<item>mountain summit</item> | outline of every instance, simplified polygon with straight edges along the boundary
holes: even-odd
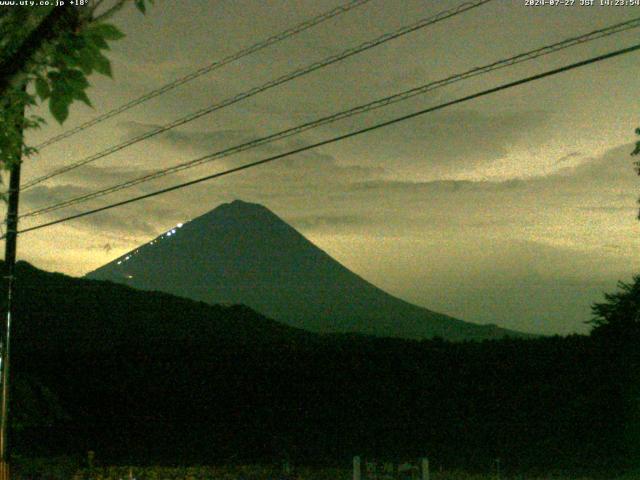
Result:
[[[469,323],[413,305],[384,292],[337,262],[264,206],[237,200],[221,206],[189,222],[178,225],[147,243],[88,274],[87,278],[113,281],[144,290],[157,290],[209,303],[244,304],[272,318],[294,326],[317,332],[349,332],[419,339],[437,336],[452,340],[485,339],[520,334],[495,327]]]

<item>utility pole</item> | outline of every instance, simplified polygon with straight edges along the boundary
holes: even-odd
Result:
[[[5,262],[5,276],[7,283],[6,316],[0,346],[1,375],[0,410],[0,480],[9,480],[10,476],[9,467],[9,450],[8,446],[9,422],[10,352],[11,328],[13,301],[15,281],[15,267],[17,243],[18,210],[20,186],[20,161],[11,167],[7,216],[6,221]]]
[[[15,283],[15,269],[17,246],[18,212],[20,185],[20,176],[22,155],[23,131],[25,104],[17,104],[5,109],[8,115],[7,123],[12,124],[15,129],[17,140],[12,151],[6,152],[5,161],[10,173],[7,206],[5,244],[5,268],[4,275],[7,287],[4,325],[0,319],[0,480],[10,480],[10,469],[9,434],[10,426],[9,405],[10,395],[10,352],[11,330]],[[26,91],[26,84],[22,84],[22,90]]]
[[[23,101],[13,103],[8,99],[4,99],[5,124],[10,131],[14,130],[15,141],[9,143],[4,153],[3,161],[10,174],[7,207],[5,243],[5,259],[4,278],[7,286],[5,315],[4,322],[0,318],[0,480],[9,480],[10,476],[9,467],[9,431],[10,355],[11,326],[15,283],[15,268],[17,244],[18,209],[20,185],[20,170],[21,166],[25,105]],[[23,92],[27,89],[24,82],[21,88]]]
[[[5,245],[5,268],[4,277],[7,281],[6,314],[4,325],[0,319],[0,480],[10,480],[10,455],[9,442],[10,420],[10,357],[11,328],[14,303],[15,269],[17,246],[18,212],[20,185],[20,171],[21,167],[25,105],[11,105],[8,94],[12,88],[21,88],[26,92],[26,70],[36,53],[49,41],[56,38],[61,32],[77,30],[79,24],[79,9],[69,5],[62,7],[52,7],[42,16],[14,54],[0,62],[0,100],[3,104],[8,123],[13,122],[18,141],[13,151],[5,152],[1,160],[10,173],[6,222]]]

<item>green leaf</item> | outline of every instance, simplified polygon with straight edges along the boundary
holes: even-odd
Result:
[[[89,86],[89,83],[86,78],[83,72],[79,70],[75,69],[67,69],[62,72],[62,81],[68,85],[73,89],[83,90]]]
[[[145,14],[146,12],[146,8],[145,1],[143,0],[135,0],[135,5],[141,13]]]
[[[97,46],[90,42],[85,42],[83,47],[78,53],[79,55],[78,64],[84,74],[87,75],[91,74],[93,70],[95,70],[96,57],[100,56],[101,53]]]
[[[74,95],[74,98],[81,101],[90,107],[93,107],[90,100],[84,91],[80,90],[81,91],[75,91],[73,95]]]
[[[97,72],[107,76],[112,77],[111,65],[109,59],[101,54],[94,56],[94,62],[93,67]]]
[[[52,95],[49,103],[50,111],[54,118],[61,124],[67,119],[69,112],[69,102],[67,97],[62,95]]]
[[[22,101],[23,101],[26,106],[33,106],[37,105],[36,97],[32,95],[26,95],[28,96],[24,97]]]
[[[51,96],[52,98],[57,97],[63,97],[72,98],[74,89],[73,85],[69,83],[66,79],[62,78],[57,78],[56,80],[52,81],[51,85],[52,89]]]
[[[93,35],[89,37],[88,37],[90,42],[94,44],[98,49],[109,50],[109,46],[104,37],[103,37],[99,35]]]
[[[90,75],[94,68],[94,55],[90,49],[83,49],[80,53],[78,60],[78,65],[82,71],[86,75]]]
[[[79,66],[79,53],[77,52],[72,53],[74,54],[70,54],[62,53],[60,56],[62,61],[65,66],[70,67],[74,67]]]
[[[87,28],[87,34],[95,39],[96,38],[100,38],[104,40],[118,40],[126,36],[118,28],[111,24],[103,23],[94,24]]]

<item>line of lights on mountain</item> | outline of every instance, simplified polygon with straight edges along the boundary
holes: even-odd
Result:
[[[176,234],[178,229],[183,227],[184,223],[178,223],[175,228],[170,229],[155,239],[148,243],[148,245],[154,245],[158,241]],[[121,265],[122,263],[127,261],[133,256],[139,252],[139,249],[134,250],[136,251],[131,252],[124,257],[117,261],[117,265]],[[132,278],[129,275],[128,278]]]

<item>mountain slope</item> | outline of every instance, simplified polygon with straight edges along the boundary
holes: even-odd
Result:
[[[142,464],[270,463],[289,456],[293,464],[320,463],[348,465],[354,454],[382,458],[412,458],[427,454],[438,465],[483,470],[499,455],[509,454],[509,466],[517,471],[596,467],[624,464],[632,454],[620,443],[628,421],[620,377],[628,374],[628,355],[620,354],[620,346],[581,336],[457,343],[432,340],[417,341],[345,334],[317,335],[276,323],[244,307],[211,305],[157,292],[145,292],[110,282],[80,279],[46,272],[18,262],[13,320],[11,412],[18,426],[11,444],[15,455],[38,457],[61,455],[85,456],[88,450],[94,450],[99,463]],[[0,304],[5,300],[6,280],[0,278]]]
[[[159,292],[143,292],[117,283],[74,278],[58,273],[41,271],[25,262],[18,262],[15,315],[27,321],[19,322],[15,334],[15,341],[41,352],[72,348],[80,353],[95,353],[116,348],[139,348],[141,338],[147,347],[164,347],[173,344],[189,345],[193,348],[210,347],[213,340],[220,349],[228,344],[251,347],[274,343],[286,344],[311,338],[312,334],[271,320],[243,305],[225,306],[208,304]]]
[[[437,336],[452,340],[497,338],[506,334],[519,335],[493,326],[483,326],[466,322],[416,306],[387,294],[338,263],[265,207],[240,201],[223,205],[183,225],[179,225],[148,243],[88,274],[87,278],[115,281],[146,290],[157,290],[210,303],[244,304],[268,316],[293,326],[319,332],[352,332],[419,339]]]

